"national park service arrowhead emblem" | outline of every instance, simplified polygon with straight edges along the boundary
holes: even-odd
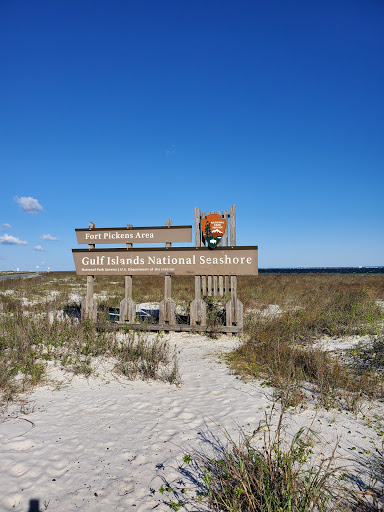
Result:
[[[201,221],[202,230],[204,239],[206,240],[210,249],[214,249],[219,243],[225,232],[226,228],[227,221],[218,214],[212,214],[205,216]]]

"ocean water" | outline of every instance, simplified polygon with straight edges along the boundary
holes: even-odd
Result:
[[[373,274],[384,273],[384,266],[373,266],[371,267],[318,267],[282,268],[259,268],[259,273],[300,273],[336,273],[349,274],[353,273],[358,274]]]

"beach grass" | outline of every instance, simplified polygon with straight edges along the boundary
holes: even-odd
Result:
[[[90,321],[80,323],[78,319],[67,316],[64,312],[76,308],[80,309],[80,303],[70,296],[72,288],[67,280],[55,282],[52,276],[39,276],[33,279],[1,282],[1,293],[0,330],[0,387],[3,403],[12,400],[17,394],[45,381],[49,365],[53,364],[74,374],[81,374],[87,377],[97,373],[95,362],[101,358],[113,361],[113,370],[129,378],[158,379],[172,383],[178,383],[180,379],[176,356],[172,354],[168,343],[163,339],[161,334],[155,336],[142,332],[108,332],[108,329],[99,329]]]
[[[329,456],[315,456],[314,447],[320,438],[311,426],[307,428],[301,427],[295,434],[288,437],[286,432],[288,423],[287,410],[289,397],[288,394],[274,404],[265,418],[251,434],[240,430],[240,440],[236,442],[225,430],[225,443],[214,434],[207,440],[210,448],[185,454],[179,467],[181,478],[175,482],[170,482],[164,477],[160,492],[167,495],[166,503],[173,509],[177,510],[188,504],[197,505],[202,502],[212,511],[243,512],[378,512],[383,510],[383,505],[381,488],[377,486],[378,481],[382,482],[382,453],[376,458],[375,473],[372,484],[359,491],[352,490],[348,482],[348,474],[342,460],[336,455],[337,440]],[[186,481],[193,485],[185,487]]]
[[[196,470],[203,484],[203,492],[207,496],[209,505],[212,510],[218,510],[259,512],[322,511],[327,511],[332,500],[336,502],[336,495],[339,487],[332,464],[333,457],[323,460],[315,466],[310,463],[312,450],[310,440],[311,432],[300,429],[288,445],[284,447],[282,436],[282,424],[278,425],[274,432],[267,423],[251,436],[244,435],[240,443],[236,443],[228,436],[227,446],[216,446],[215,457],[200,453],[194,460]],[[256,435],[261,435],[261,445],[257,446],[253,440]]]
[[[382,326],[384,311],[377,301],[383,297],[384,276],[365,277],[364,276],[306,275],[280,276],[269,278],[269,299],[281,307],[276,314],[266,314],[263,301],[247,318],[244,337],[239,347],[228,358],[233,371],[243,377],[263,379],[282,393],[287,388],[292,389],[291,404],[295,405],[305,399],[304,384],[311,383],[319,401],[325,407],[345,407],[351,410],[356,410],[362,397],[371,399],[384,397],[384,381],[382,372],[377,371],[383,360],[383,347]],[[321,338],[345,338],[358,335],[370,337],[369,349],[354,350],[354,357],[336,357],[320,349],[316,342]]]

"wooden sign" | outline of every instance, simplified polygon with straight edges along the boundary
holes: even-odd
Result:
[[[201,220],[202,231],[204,239],[207,241],[209,248],[214,249],[219,243],[224,234],[226,229],[227,221],[218,214],[210,214]]]
[[[77,242],[80,244],[123,244],[130,243],[134,244],[143,243],[171,243],[192,242],[192,226],[157,226],[155,227],[136,227],[104,228],[82,229],[76,229]]]
[[[82,275],[214,275],[258,275],[258,250],[257,246],[220,247],[213,252],[207,248],[187,248],[117,249],[72,249],[77,274]]]

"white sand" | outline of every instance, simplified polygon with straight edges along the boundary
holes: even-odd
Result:
[[[356,336],[345,336],[340,338],[336,338],[327,336],[322,337],[319,341],[314,344],[314,348],[318,348],[326,352],[334,352],[352,349],[354,349],[368,345],[372,343],[372,339],[375,339],[371,335],[361,336],[354,335]]]
[[[203,446],[203,435],[209,428],[223,438],[220,428],[225,428],[237,439],[237,426],[249,432],[256,428],[271,404],[272,390],[257,383],[245,383],[230,374],[225,363],[221,363],[215,352],[232,349],[237,342],[236,338],[225,336],[216,341],[199,335],[176,334],[169,338],[172,347],[175,343],[180,351],[179,356],[182,384],[179,388],[165,383],[134,381],[115,377],[109,373],[109,379],[75,377],[66,385],[57,390],[51,385],[39,387],[29,397],[29,415],[18,411],[15,405],[9,408],[0,425],[0,440],[2,448],[0,490],[0,510],[28,512],[30,499],[39,499],[41,510],[60,512],[83,511],[170,511],[164,500],[168,497],[157,492],[164,478],[175,482],[182,477],[177,469],[183,455]],[[357,419],[353,414],[334,410],[327,412],[307,408],[294,410],[288,414],[291,431],[295,433],[301,425],[310,425],[314,418],[314,426],[326,443],[315,446],[315,452],[330,454],[338,438],[339,452],[342,456],[359,456],[367,461],[363,450],[373,451],[373,443],[377,443],[381,427],[373,419],[370,427],[360,414]],[[380,409],[364,411],[367,416],[382,415],[382,404]],[[151,488],[156,491],[151,497]]]

